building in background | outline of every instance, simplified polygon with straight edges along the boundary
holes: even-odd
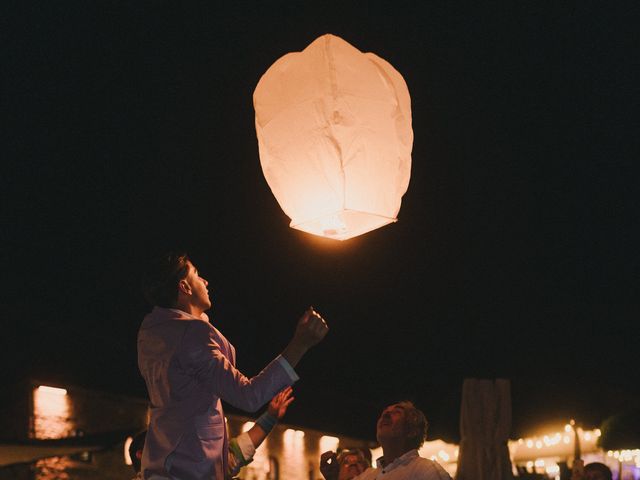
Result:
[[[128,443],[134,433],[145,429],[148,422],[148,403],[146,399],[118,395],[72,386],[62,386],[29,380],[22,383],[3,399],[0,415],[0,480],[13,479],[46,480],[55,472],[59,473],[73,470],[75,479],[125,478],[132,471],[127,454]],[[383,453],[370,441],[342,436],[334,432],[325,432],[279,423],[257,452],[252,463],[241,471],[240,478],[245,480],[320,479],[319,458],[322,452],[343,447],[371,448],[373,461]],[[545,475],[552,480],[559,480],[562,467],[573,462],[574,432],[568,424],[537,436],[508,441],[515,474],[536,473]],[[597,461],[607,464],[620,480],[640,480],[640,450],[604,451],[598,447],[599,429],[577,429],[585,464]],[[427,441],[419,452],[423,456],[437,461],[454,477],[459,450],[457,445],[439,440]],[[249,429],[253,424],[250,417],[229,414],[227,421],[230,434],[234,436]]]

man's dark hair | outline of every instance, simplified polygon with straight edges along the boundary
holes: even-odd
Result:
[[[182,252],[170,252],[158,258],[149,265],[143,277],[143,290],[146,300],[152,305],[166,308],[170,308],[174,307],[177,301],[178,293],[178,283],[187,276],[189,259],[186,253]]]
[[[585,473],[590,472],[594,472],[600,473],[602,477],[606,480],[612,480],[612,472],[607,465],[599,462],[594,462],[589,464],[585,465],[584,470]]]
[[[128,452],[132,462],[132,466],[135,472],[137,473],[141,471],[141,458],[138,457],[138,452],[142,452],[144,447],[144,443],[146,438],[146,431],[144,431],[139,433],[134,436],[128,450]]]
[[[416,407],[413,402],[404,400],[396,403],[404,408],[408,427],[409,425],[409,433],[407,439],[408,445],[413,449],[419,449],[423,444],[426,439],[428,426],[427,420],[423,412]]]

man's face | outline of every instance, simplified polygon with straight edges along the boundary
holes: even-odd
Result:
[[[340,461],[340,468],[339,473],[338,480],[350,480],[356,477],[366,470],[367,466],[363,459],[356,453],[351,454],[346,454]]]
[[[378,442],[382,443],[386,441],[403,441],[407,436],[408,428],[405,408],[399,404],[394,404],[385,408],[378,420],[377,425],[377,436]]]
[[[188,273],[185,279],[184,279],[191,289],[191,294],[190,301],[193,306],[203,311],[208,310],[212,306],[207,288],[208,284],[207,280],[206,280],[200,276],[195,266],[190,261],[188,264]]]

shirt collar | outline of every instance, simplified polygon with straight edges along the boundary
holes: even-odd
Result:
[[[385,472],[392,470],[397,467],[408,463],[416,457],[419,456],[417,448],[407,452],[401,456],[397,458],[392,462],[390,464],[386,465],[384,461],[384,456],[380,457],[376,460],[376,465],[380,468]]]
[[[190,314],[178,309],[166,308],[155,306],[151,312],[144,318],[144,324],[148,326],[171,320],[200,320],[209,321],[208,316],[204,313],[199,317]]]
[[[208,321],[208,316],[204,313],[199,317],[188,313],[183,311],[179,309],[168,308],[167,310],[168,310],[177,314],[181,317],[177,319],[192,319],[203,320]]]

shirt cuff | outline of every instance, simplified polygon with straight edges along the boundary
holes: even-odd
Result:
[[[247,432],[245,432],[236,437],[236,441],[241,451],[245,461],[247,463],[251,461],[255,453],[256,449],[252,442],[250,437]]]
[[[299,377],[293,368],[287,360],[281,355],[279,355],[276,359],[284,369],[292,382],[293,383],[299,380]]]

